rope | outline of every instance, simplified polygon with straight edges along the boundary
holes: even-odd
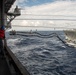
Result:
[[[48,35],[43,35],[37,32],[35,32],[28,34],[24,34],[24,32],[20,33],[15,34],[17,35],[26,36],[28,37],[29,36],[34,36],[42,38],[48,38],[56,36],[55,35],[55,33],[52,33]],[[23,34],[22,35],[22,33],[23,33]]]
[[[51,33],[47,35],[42,35],[41,33],[35,32],[30,33],[26,34],[28,32],[18,32],[14,35],[17,35],[29,37],[30,35],[30,37],[33,36],[31,37],[35,36],[41,38],[50,38],[55,36],[64,44],[69,47],[69,46],[66,42],[61,39],[57,33]]]

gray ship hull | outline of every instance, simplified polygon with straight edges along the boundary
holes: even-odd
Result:
[[[65,30],[64,32],[66,36],[66,39],[72,41],[76,41],[76,30]]]
[[[64,31],[66,38],[66,40],[65,40],[68,45],[71,46],[76,47],[76,30],[66,30]]]

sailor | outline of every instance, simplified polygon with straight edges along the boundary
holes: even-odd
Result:
[[[4,26],[1,26],[0,31],[0,55],[3,55],[3,41],[5,34]]]

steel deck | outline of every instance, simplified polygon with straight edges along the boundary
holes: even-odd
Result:
[[[3,58],[0,54],[0,75],[11,75],[8,65],[5,58],[4,59],[4,55]]]

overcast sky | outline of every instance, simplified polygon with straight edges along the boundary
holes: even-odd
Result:
[[[12,10],[17,4],[21,10],[21,16],[17,17],[12,23],[12,25],[24,26],[28,26],[33,27],[34,25],[36,29],[36,27],[39,28],[37,27],[41,28],[40,27],[44,29],[45,28],[55,27],[56,29],[56,27],[71,28],[76,28],[76,0],[16,0],[16,1],[12,7]]]

